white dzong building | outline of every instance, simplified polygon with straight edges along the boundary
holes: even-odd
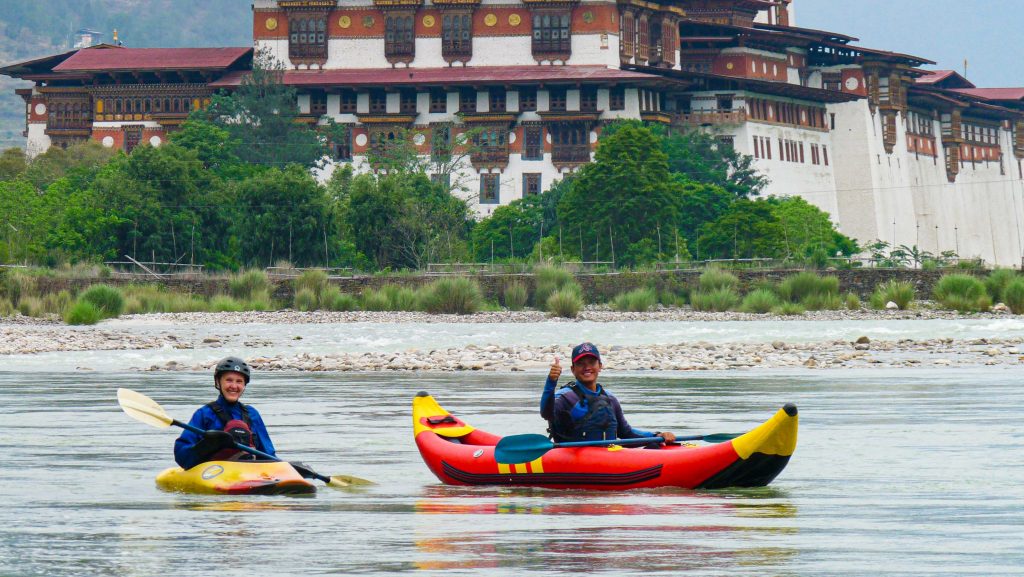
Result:
[[[407,130],[425,159],[467,130],[475,133],[475,145],[456,175],[455,194],[467,195],[479,214],[544,189],[591,160],[602,127],[617,118],[640,119],[682,129],[701,128],[755,159],[756,166],[771,179],[767,194],[801,196],[830,213],[843,232],[865,243],[877,239],[938,254],[946,250],[1005,266],[1021,266],[1024,249],[1024,89],[979,89],[955,72],[922,70],[933,63],[921,57],[855,46],[852,36],[796,27],[792,0],[254,0],[253,43],[286,65],[285,82],[297,88],[304,122],[324,124],[329,118],[343,127],[324,177],[344,162],[369,171],[368,152]],[[36,87],[19,91],[26,102],[26,132],[29,154],[88,138],[128,150],[140,144],[158,145],[195,107],[204,107],[212,91],[237,87],[251,66],[254,49],[135,49],[101,46],[2,67],[0,73],[36,81]]]

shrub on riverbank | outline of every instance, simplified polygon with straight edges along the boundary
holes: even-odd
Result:
[[[518,311],[523,309],[528,301],[529,296],[527,287],[522,283],[515,281],[505,286],[503,293],[503,298],[505,307],[513,311]]]
[[[308,288],[302,288],[296,292],[294,299],[294,305],[295,309],[301,312],[310,312],[318,309],[320,300],[315,292]]]
[[[568,286],[555,292],[549,296],[546,305],[546,310],[554,316],[566,318],[576,318],[583,307],[583,299],[581,293],[570,286]]]
[[[810,310],[815,309],[808,304],[819,304],[826,302],[833,304],[825,295],[839,296],[839,282],[838,278],[831,276],[822,277],[813,272],[805,271],[787,277],[779,284],[778,291],[780,297],[784,300],[794,303],[802,303],[809,298],[813,299],[804,307]]]
[[[861,306],[861,301],[859,297],[851,292],[846,294],[845,301],[845,305],[846,309],[852,311],[856,310],[860,310]]]
[[[362,310],[374,312],[386,311],[390,310],[390,302],[386,294],[382,291],[368,288],[363,290],[360,296],[359,303]]]
[[[264,271],[256,269],[249,269],[241,272],[231,277],[228,282],[229,287],[229,291],[232,297],[241,301],[253,300],[258,297],[271,294],[273,291],[273,286]]]
[[[983,282],[972,275],[958,274],[950,274],[942,277],[936,285],[934,292],[935,298],[943,308],[955,310],[959,312],[976,312],[989,310],[992,303]]]
[[[299,276],[293,280],[293,285],[296,295],[303,290],[308,290],[314,294],[318,304],[322,295],[329,285],[327,273],[319,270],[310,270],[304,272]]]
[[[1005,288],[1014,280],[1018,278],[1017,272],[1011,269],[997,268],[990,273],[984,282],[987,291],[993,302],[1003,302]]]
[[[691,294],[691,305],[693,310],[703,312],[724,312],[730,310],[736,306],[739,301],[739,297],[733,289],[725,286],[708,291],[702,290],[696,291]]]
[[[64,317],[65,322],[70,325],[94,325],[104,318],[103,314],[93,303],[83,300],[79,300],[73,305],[72,305]]]
[[[571,284],[578,286],[571,272],[561,268],[552,266],[543,266],[535,269],[534,274],[535,279],[534,304],[539,309],[544,309],[549,298],[552,294]]]
[[[440,279],[421,289],[420,302],[423,310],[430,313],[465,314],[471,314],[480,310],[483,304],[483,297],[479,286],[476,281],[464,277]]]
[[[1008,283],[1003,290],[1003,301],[1010,309],[1015,314],[1024,314],[1024,278],[1018,277]]]
[[[346,293],[342,293],[339,288],[331,286],[327,289],[322,296],[323,301],[322,305],[324,309],[337,312],[344,312],[353,311],[358,309],[358,301],[354,296]]]
[[[222,294],[216,295],[210,300],[209,307],[210,312],[241,312],[245,310],[251,310],[242,302],[229,295]]]
[[[100,311],[104,318],[115,318],[121,315],[124,310],[125,302],[124,296],[120,290],[114,287],[104,284],[98,284],[90,287],[79,296],[79,300],[89,302],[92,304]]]
[[[884,310],[889,302],[893,302],[898,306],[900,310],[908,310],[915,298],[916,294],[913,284],[907,281],[899,281],[894,279],[877,286],[870,299],[870,304],[873,309],[880,310]]]
[[[651,288],[639,288],[628,292],[617,295],[611,304],[611,308],[617,311],[624,312],[645,312],[651,310],[658,302],[658,296],[655,290]]]
[[[14,316],[14,313],[18,311],[11,302],[10,299],[4,296],[5,297],[0,297],[0,318]]]
[[[160,285],[131,285],[124,288],[125,303],[124,314],[174,313],[189,312],[202,312],[208,310],[209,304],[205,299],[192,294],[170,291]]]
[[[796,316],[805,314],[805,309],[800,304],[785,302],[772,310],[772,314],[783,316]]]
[[[740,307],[743,312],[761,314],[768,313],[781,304],[777,295],[773,291],[763,288],[750,291],[744,298]]]
[[[388,310],[395,311],[415,311],[420,309],[419,301],[422,297],[422,294],[409,288],[393,284],[387,284],[380,290],[388,300]]]
[[[698,280],[698,285],[700,292],[709,293],[722,289],[728,289],[731,291],[735,291],[739,284],[738,278],[734,275],[728,272],[714,267],[709,267],[700,276]]]

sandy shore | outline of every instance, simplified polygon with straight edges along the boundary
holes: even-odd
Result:
[[[607,371],[677,370],[682,371],[804,367],[811,368],[1024,365],[1024,338],[954,340],[937,334],[930,339],[889,341],[861,338],[851,342],[837,340],[807,343],[715,343],[697,342],[607,347],[604,356]],[[396,312],[302,313],[294,311],[232,313],[188,313],[131,316],[92,327],[66,327],[58,322],[23,318],[0,319],[0,365],[4,356],[53,352],[220,348],[230,337],[232,326],[245,324],[356,323],[499,323],[578,322],[570,319],[552,319],[537,311],[479,313],[467,316]],[[430,348],[429,343],[420,349],[384,352],[317,354],[291,352],[249,359],[257,370],[304,371],[544,371],[554,356],[568,357],[571,342],[540,346],[471,345],[455,348]],[[644,313],[621,313],[594,307],[583,312],[578,320],[598,322],[647,321],[727,321],[858,320],[1020,318],[1005,312],[963,316],[952,312],[927,309],[908,311],[819,311],[797,316],[777,317],[739,313],[700,313],[683,308]],[[140,369],[154,371],[204,371],[210,367],[172,360]],[[215,327],[214,334],[200,339],[175,333],[174,325]],[[159,324],[170,329],[140,334],[123,325]],[[275,348],[272,339],[240,343],[252,347]]]

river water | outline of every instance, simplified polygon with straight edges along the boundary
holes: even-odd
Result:
[[[410,407],[414,393],[427,389],[443,406],[479,428],[503,434],[543,431],[536,409],[542,374],[257,374],[245,397],[263,413],[281,457],[302,460],[323,474],[350,474],[374,480],[378,485],[357,493],[322,489],[314,498],[193,496],[160,492],[153,477],[172,462],[171,447],[177,431],[147,427],[120,412],[115,389],[129,387],[156,399],[172,416],[184,420],[214,393],[207,375],[23,370],[7,359],[0,364],[0,576],[57,575],[377,575],[407,573],[430,575],[594,574],[615,575],[1024,575],[1024,389],[1019,368],[833,371],[607,374],[603,382],[619,397],[634,426],[686,433],[740,432],[760,423],[787,401],[799,404],[801,424],[798,448],[787,469],[768,488],[712,491],[661,490],[605,493],[442,486],[425,467],[412,441]],[[120,365],[119,352],[91,353],[98,364]]]

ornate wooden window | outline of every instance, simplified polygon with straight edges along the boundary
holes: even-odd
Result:
[[[400,112],[403,114],[417,114],[417,94],[415,90],[402,90],[400,94]]]
[[[543,160],[543,155],[544,151],[543,144],[543,127],[539,125],[524,125],[523,136],[522,160]]]
[[[326,93],[320,92],[315,92],[310,94],[310,114],[317,117],[324,116],[327,112],[327,97]]]
[[[538,59],[559,58],[567,58],[571,53],[571,15],[569,11],[546,11],[533,13],[533,29],[532,50],[534,57]]]
[[[549,111],[566,111],[567,96],[566,98],[567,90],[564,88],[552,88],[548,90],[549,96]]]
[[[328,55],[327,30],[327,14],[304,14],[300,13],[289,16],[289,59],[294,60],[326,60]]]
[[[124,152],[129,153],[140,144],[142,139],[143,127],[139,125],[135,125],[131,126],[127,126],[123,127],[124,135]]]
[[[625,110],[625,88],[621,87],[614,87],[609,90],[609,109],[614,111],[619,110]]]
[[[505,166],[508,162],[507,128],[503,126],[484,126],[474,136],[474,148],[471,160],[474,164],[498,165]]]
[[[638,23],[638,38],[636,46],[636,57],[638,61],[642,63],[647,61],[649,58],[649,23],[647,15],[640,15]]]
[[[442,20],[442,55],[446,61],[469,60],[472,54],[472,13],[460,11],[445,11]]]
[[[351,90],[342,90],[340,94],[340,113],[356,114],[357,108],[358,97],[357,93]]]
[[[352,147],[352,127],[348,125],[337,127],[337,138],[332,144],[334,160],[338,162],[349,162],[353,160]]]
[[[506,112],[506,89],[499,87],[492,87],[488,90],[489,102],[489,112]]]
[[[475,89],[469,88],[460,89],[459,111],[465,113],[473,113],[477,111],[477,93]]]
[[[552,124],[549,128],[552,139],[552,163],[585,163],[590,161],[589,129],[585,123],[577,122],[562,122]]]
[[[542,192],[541,188],[542,176],[540,173],[523,173],[523,196],[538,195]]]
[[[635,42],[636,30],[634,14],[630,11],[625,11],[621,17],[621,37],[620,52],[622,57],[626,60],[630,60],[634,56],[635,48]]]
[[[537,90],[534,88],[522,88],[518,90],[519,102],[519,111],[537,111]]]
[[[674,67],[676,61],[676,50],[679,45],[678,36],[678,23],[672,18],[666,18],[662,21],[661,42],[661,62]]]
[[[385,56],[391,62],[407,62],[413,60],[415,53],[415,19],[414,14],[401,12],[389,14],[385,17]]]
[[[446,113],[447,111],[448,94],[444,91],[439,89],[435,89],[430,91],[430,113]]]
[[[586,112],[593,112],[597,111],[597,87],[584,87],[580,89],[580,110]]]
[[[387,111],[387,94],[382,90],[375,90],[370,92],[369,99],[369,112],[372,114],[385,114]]]
[[[480,204],[500,204],[500,174],[481,174],[480,196],[479,200]]]

